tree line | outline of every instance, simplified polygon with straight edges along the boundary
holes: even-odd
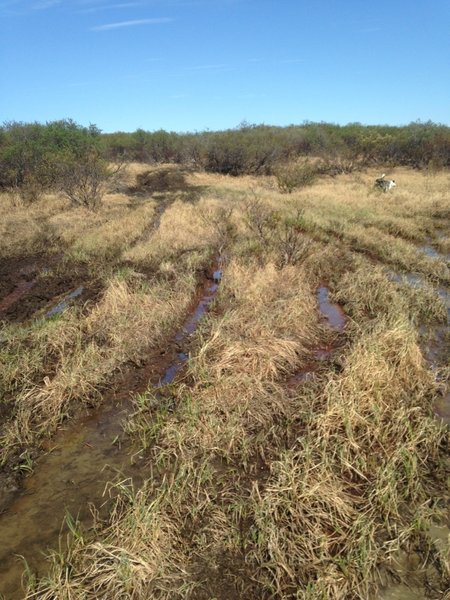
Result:
[[[362,167],[377,165],[402,165],[420,169],[428,167],[431,163],[437,168],[450,167],[450,127],[430,122],[417,122],[404,126],[366,126],[356,123],[343,126],[326,123],[307,123],[282,127],[242,123],[238,128],[218,132],[178,133],[163,131],[147,132],[141,129],[131,133],[118,132],[104,135],[107,154],[110,159],[124,154],[134,161],[150,162],[170,162],[194,165],[205,170],[233,175],[248,174],[270,174],[275,166],[299,157],[318,157],[330,161],[353,162]]]
[[[289,163],[303,161],[300,179],[309,180],[311,173],[335,174],[378,165],[383,168],[400,165],[420,169],[438,169],[450,167],[450,127],[432,122],[416,122],[403,126],[367,126],[357,123],[340,126],[335,124],[310,122],[284,127],[243,123],[232,130],[179,133],[160,130],[151,132],[139,129],[134,132],[103,133],[94,125],[84,127],[68,119],[44,123],[9,122],[0,127],[0,190],[15,190],[24,201],[32,201],[48,190],[61,191],[75,203],[94,207],[100,201],[102,185],[115,174],[111,164],[132,161],[151,163],[174,163],[208,171],[236,176],[244,174],[277,174],[288,188],[292,172],[285,169]]]

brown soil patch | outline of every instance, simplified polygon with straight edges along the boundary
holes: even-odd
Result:
[[[90,299],[97,297],[102,287],[98,278],[87,265],[65,262],[60,256],[50,255],[38,255],[19,258],[7,259],[2,261],[0,265],[0,320],[11,322],[21,322],[31,318],[36,313],[45,309],[49,310],[62,299],[76,288],[83,286],[83,293],[79,296],[78,301],[83,303]]]

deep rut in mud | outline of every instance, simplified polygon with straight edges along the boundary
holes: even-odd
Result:
[[[168,352],[161,356],[153,354],[142,367],[136,367],[125,373],[118,389],[107,397],[103,405],[59,432],[50,442],[48,452],[37,461],[35,472],[25,481],[23,489],[0,518],[0,538],[3,542],[0,548],[0,593],[10,600],[23,597],[20,583],[24,565],[19,556],[23,556],[32,570],[42,576],[48,566],[42,552],[49,547],[57,547],[60,534],[66,531],[60,527],[67,510],[86,527],[91,521],[90,503],[106,510],[105,485],[115,479],[131,479],[138,487],[147,474],[142,472],[140,451],[123,434],[122,422],[131,412],[133,408],[129,399],[130,393],[144,392],[151,384],[157,389],[172,382],[188,360],[185,343],[194,332],[217,292],[222,273],[221,265],[218,261],[200,291],[190,316],[173,338]],[[341,307],[329,301],[329,289],[323,284],[315,291],[322,321],[338,334],[344,331],[347,319]],[[328,346],[314,350],[312,361],[292,377],[291,382],[297,384],[312,377],[323,361],[329,359],[341,340],[337,339]]]
[[[61,524],[67,511],[85,527],[92,522],[90,504],[106,509],[105,485],[116,479],[131,479],[138,487],[146,474],[141,471],[139,450],[128,438],[124,438],[122,424],[133,409],[129,394],[143,392],[151,385],[156,389],[172,382],[188,359],[187,351],[182,349],[196,329],[216,294],[221,276],[221,259],[217,258],[209,276],[200,288],[192,311],[182,327],[175,335],[168,349],[149,358],[143,366],[134,368],[123,374],[119,389],[105,398],[103,404],[88,415],[70,423],[56,434],[48,444],[48,452],[37,460],[34,473],[24,481],[23,488],[0,517],[0,593],[10,600],[23,597],[20,580],[24,569],[23,556],[32,571],[42,576],[45,572],[46,564],[43,552],[50,547],[57,547],[59,535],[65,531]]]
[[[323,284],[316,289],[316,296],[322,321],[326,323],[330,328],[338,333],[343,333],[347,322],[347,317],[344,311],[340,305],[331,302],[329,298],[329,288]],[[320,367],[323,362],[329,359],[338,348],[341,340],[337,338],[327,346],[317,348],[313,351],[311,361],[290,378],[288,385],[294,386],[302,382],[308,381],[314,377],[315,373]]]

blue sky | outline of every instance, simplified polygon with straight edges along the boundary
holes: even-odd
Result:
[[[132,131],[140,127],[147,130],[198,131],[235,127],[243,121],[280,125],[310,121],[344,123],[358,121],[367,124],[403,124],[420,119],[450,124],[450,0],[212,0],[0,0],[0,121],[48,121],[68,117],[84,125],[95,123],[104,131]]]

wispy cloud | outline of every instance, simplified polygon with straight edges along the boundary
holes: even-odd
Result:
[[[166,17],[159,18],[150,18],[140,19],[125,21],[110,23],[97,26],[91,28],[92,31],[103,31],[116,29],[130,27],[146,25],[152,25],[172,22],[174,19]]]
[[[93,6],[89,8],[84,8],[78,11],[81,13],[92,13],[101,11],[121,9],[134,8],[142,5],[138,2],[124,2],[126,3],[103,4],[97,6]]]

